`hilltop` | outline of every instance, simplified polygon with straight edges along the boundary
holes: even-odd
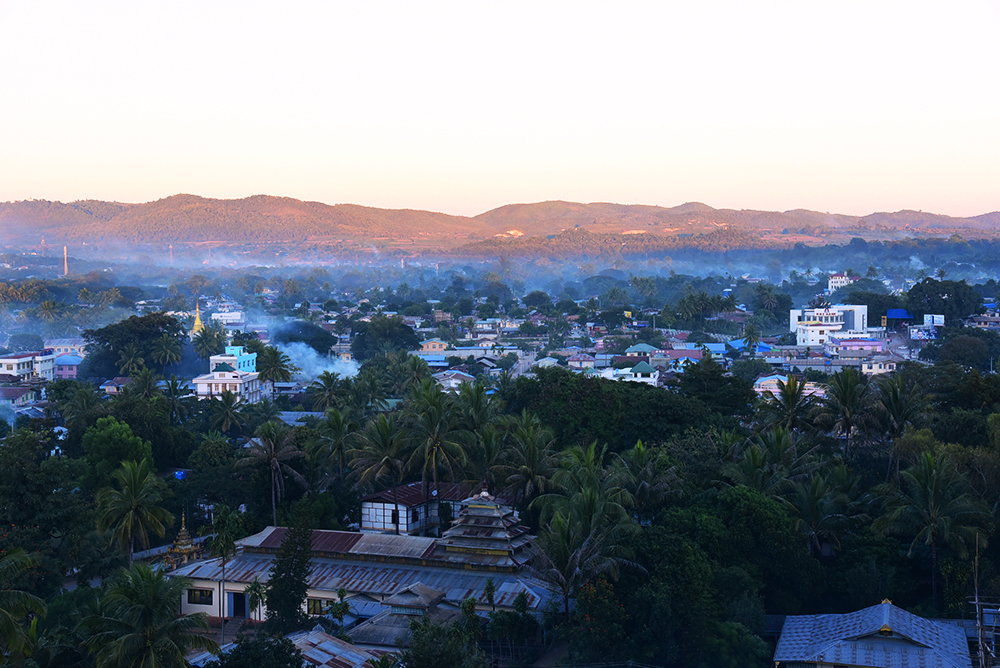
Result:
[[[877,213],[862,217],[797,210],[781,212],[719,209],[695,201],[674,207],[554,201],[506,205],[471,218],[429,211],[382,209],[350,204],[329,204],[263,195],[227,201],[180,193],[154,202],[135,204],[86,200],[67,203],[38,200],[0,203],[0,244],[37,244],[43,236],[49,243],[206,244],[231,245],[275,244],[328,246],[332,248],[395,247],[410,253],[433,252],[531,254],[553,244],[556,237],[569,244],[627,244],[655,249],[693,245],[723,250],[804,243],[812,245],[841,242],[853,236],[876,239],[959,234],[966,238],[993,238],[1000,227],[1000,212],[965,218],[913,211]]]

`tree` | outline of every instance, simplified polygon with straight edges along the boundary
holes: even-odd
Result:
[[[210,427],[220,429],[223,433],[228,433],[232,427],[242,428],[244,418],[240,411],[240,401],[238,396],[230,390],[226,390],[211,402],[211,409]]]
[[[27,592],[16,589],[14,587],[22,573],[34,565],[34,561],[22,550],[10,550],[0,558],[0,656],[4,656],[8,653],[17,653],[23,646],[27,638],[23,621],[28,613],[44,614],[46,607],[41,599]]]
[[[297,372],[298,368],[292,365],[289,357],[274,346],[267,346],[257,357],[257,370],[261,381],[282,382],[289,382],[293,374]]]
[[[305,457],[304,453],[295,446],[293,432],[276,422],[268,422],[258,428],[256,438],[251,440],[251,445],[245,452],[244,457],[237,462],[236,467],[258,466],[268,468],[270,480],[273,520],[273,525],[278,527],[276,509],[277,500],[284,494],[284,476],[290,477],[301,485],[305,486],[305,479],[300,473],[289,466],[288,462]]]
[[[145,366],[145,361],[137,344],[130,343],[119,352],[118,368],[120,375],[126,376],[130,376],[134,375]]]
[[[150,443],[134,435],[129,425],[112,417],[99,418],[96,424],[84,433],[82,443],[84,458],[89,466],[85,481],[88,487],[95,490],[108,485],[111,480],[112,472],[126,461],[135,461],[152,460],[152,449]]]
[[[133,375],[132,382],[128,386],[126,390],[136,396],[147,400],[162,395],[159,383],[163,378],[147,367],[144,367]]]
[[[207,359],[214,355],[220,354],[223,350],[223,339],[217,332],[209,328],[205,328],[195,334],[192,340],[192,345],[199,358]]]
[[[179,423],[183,421],[186,417],[188,412],[188,408],[186,400],[194,394],[175,374],[171,374],[170,378],[166,382],[163,394],[166,400],[168,407],[168,420],[172,425],[175,420]]]
[[[509,427],[511,432],[511,445],[506,462],[500,466],[500,476],[505,486],[503,493],[511,496],[519,503],[529,503],[538,495],[548,491],[550,477],[558,465],[559,459],[553,447],[553,435],[543,427],[537,417],[522,409],[521,414],[511,419]]]
[[[135,345],[143,358],[150,353],[154,341],[158,339],[165,333],[173,337],[179,337],[182,333],[181,323],[174,318],[163,313],[153,313],[140,316],[132,316],[119,322],[111,324],[99,329],[88,329],[83,332],[83,336],[88,342],[88,354],[84,363],[86,368],[81,370],[83,376],[111,377],[117,373],[119,367],[117,363],[122,351],[131,344]]]
[[[226,567],[229,560],[236,552],[236,540],[243,535],[243,518],[241,514],[232,510],[224,504],[217,504],[214,508],[211,525],[203,527],[202,533],[210,533],[209,548],[211,557],[221,559],[221,578],[219,595],[220,619],[225,617],[224,601],[225,597]],[[223,623],[220,630],[220,645],[225,645],[225,624]]]
[[[276,557],[270,569],[266,590],[267,624],[274,633],[283,635],[301,628],[306,620],[304,610],[308,586],[308,576],[311,563],[313,534],[309,528],[293,527],[288,529],[281,543]]]
[[[789,375],[786,381],[777,380],[778,393],[764,392],[758,414],[758,422],[759,428],[765,429],[775,426],[780,426],[787,430],[808,431],[812,426],[812,415],[815,405],[809,395],[805,393],[806,384],[794,375]]]
[[[343,383],[339,374],[328,371],[323,371],[310,385],[307,391],[313,402],[313,411],[325,411],[336,406],[339,402],[339,396],[343,389]]]
[[[160,337],[154,341],[151,347],[151,357],[157,364],[161,365],[161,369],[165,370],[166,366],[179,363],[182,357],[181,353],[182,349],[180,342],[174,337],[167,333],[163,333]]]
[[[187,665],[185,656],[194,650],[218,652],[218,644],[198,632],[208,628],[208,620],[204,613],[177,616],[179,601],[190,584],[190,580],[168,576],[161,570],[154,570],[146,564],[139,563],[119,572],[100,601],[99,609],[80,623],[89,634],[87,645],[94,654],[96,665],[111,668],[131,668],[139,666],[182,668]]]
[[[355,337],[351,345],[353,357],[362,363],[378,354],[382,354],[395,350],[413,350],[419,347],[419,340],[415,332],[397,316],[389,317],[378,315],[372,318],[370,322],[357,322],[354,327]]]
[[[98,530],[102,532],[110,531],[112,540],[128,555],[129,563],[133,563],[134,546],[138,542],[144,549],[149,547],[149,531],[162,537],[166,529],[173,521],[173,516],[159,504],[166,498],[166,486],[151,469],[149,458],[137,463],[133,461],[122,462],[121,468],[113,473],[112,477],[119,489],[106,488],[97,495],[98,515]]]
[[[969,493],[962,477],[945,456],[937,458],[930,452],[925,452],[913,466],[902,472],[900,489],[888,502],[885,512],[873,525],[877,532],[913,536],[907,556],[911,556],[920,542],[931,550],[932,595],[935,607],[940,609],[940,594],[938,586],[938,547],[951,548],[963,559],[978,536],[989,520],[989,511]],[[985,538],[980,537],[980,544],[985,546]]]
[[[367,487],[387,483],[393,491],[395,521],[394,525],[395,533],[399,534],[399,518],[398,487],[401,483],[407,455],[406,450],[405,435],[398,429],[394,415],[380,414],[359,434],[356,441],[358,447],[351,451],[352,465],[359,485]]]
[[[256,635],[250,636],[241,635],[237,637],[235,646],[215,660],[205,664],[205,668],[305,668],[305,657],[289,638],[282,638],[267,636],[260,636]]]
[[[248,606],[252,610],[252,614],[256,616],[260,622],[259,612],[261,605],[265,602],[267,589],[265,583],[260,582],[256,576],[252,582],[244,588],[244,593],[247,597]]]
[[[831,376],[826,386],[826,396],[820,400],[816,423],[832,430],[834,435],[845,439],[844,455],[846,460],[854,454],[852,446],[856,435],[870,425],[872,416],[871,408],[873,397],[872,386],[862,374],[852,367],[848,367]]]
[[[319,426],[320,440],[331,456],[336,460],[338,467],[338,479],[342,481],[344,477],[345,461],[351,439],[358,429],[358,423],[351,419],[350,414],[347,412],[332,408],[326,411],[325,419]]]
[[[432,620],[427,615],[418,620],[413,620],[410,624],[408,646],[400,651],[398,660],[395,664],[396,668],[485,668],[485,662],[479,652],[469,652],[469,640],[457,621],[451,627]]]

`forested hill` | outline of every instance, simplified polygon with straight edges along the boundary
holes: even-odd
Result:
[[[235,200],[218,200],[183,194],[139,205],[91,200],[66,203],[37,200],[0,203],[0,244],[37,243],[42,236],[51,244],[112,241],[153,244],[214,242],[227,244],[314,243],[397,243],[411,245],[414,251],[450,251],[475,254],[503,251],[518,254],[544,253],[561,234],[559,245],[616,243],[661,248],[710,245],[724,250],[774,245],[839,243],[855,235],[871,240],[918,236],[958,234],[966,238],[993,238],[1000,227],[1000,212],[967,219],[913,211],[882,213],[859,217],[800,210],[782,212],[718,209],[697,202],[671,207],[593,203],[587,204],[557,201],[508,205],[471,218],[427,211],[380,209],[349,204],[334,205],[261,195]],[[582,231],[594,237],[569,234]]]

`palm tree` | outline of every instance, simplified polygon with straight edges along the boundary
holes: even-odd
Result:
[[[44,614],[46,607],[41,599],[29,593],[14,588],[22,573],[34,565],[34,561],[23,550],[16,549],[6,552],[0,559],[0,656],[19,651],[23,646],[26,639],[25,629],[22,623],[28,613]]]
[[[256,576],[251,584],[246,586],[244,590],[250,608],[257,617],[257,621],[260,622],[260,606],[266,599],[267,588],[265,583],[260,582]]]
[[[120,351],[118,364],[119,372],[123,375],[134,375],[145,365],[145,361],[137,344],[130,343]]]
[[[155,340],[152,345],[151,355],[153,360],[164,369],[167,365],[179,363],[182,357],[182,350],[180,342],[174,337],[167,333],[163,333],[160,338]]]
[[[147,400],[162,394],[159,383],[163,378],[149,367],[144,367],[132,376],[132,380],[127,389],[129,393]]]
[[[239,398],[236,394],[229,390],[225,390],[211,403],[211,410],[210,427],[217,428],[224,432],[228,432],[234,426],[241,428],[244,422],[244,418],[240,411]]]
[[[182,668],[188,665],[184,657],[193,650],[218,651],[218,644],[198,632],[209,628],[205,612],[178,616],[179,601],[190,584],[187,578],[168,577],[164,572],[140,563],[118,574],[101,600],[98,612],[84,619],[80,624],[90,635],[86,645],[94,654],[96,665],[111,668]]]
[[[364,487],[371,487],[381,484],[388,484],[393,491],[395,524],[395,533],[399,535],[399,519],[398,488],[402,481],[403,474],[406,468],[407,452],[405,434],[398,428],[395,415],[380,414],[373,419],[364,430],[357,435],[356,443],[357,447],[351,451],[351,464],[357,478],[358,484]]]
[[[65,405],[61,407],[61,411],[66,421],[66,425],[71,428],[87,422],[88,417],[103,407],[101,395],[90,385],[78,388],[73,397]]]
[[[814,472],[808,480],[794,483],[790,493],[784,499],[796,523],[796,527],[806,538],[810,556],[819,556],[822,552],[824,544],[831,544],[839,548],[839,534],[849,526],[850,519],[844,512],[848,503],[847,496],[835,486],[828,484],[825,478],[818,472]]]
[[[634,447],[620,454],[615,454],[614,468],[612,474],[615,484],[625,490],[631,497],[637,519],[641,522],[651,521],[649,509],[677,490],[678,479],[676,473],[676,466],[667,466],[658,452],[645,446],[640,439]]]
[[[901,488],[887,505],[886,512],[872,525],[876,531],[913,537],[907,554],[911,557],[917,545],[922,543],[930,549],[932,566],[932,593],[935,607],[939,608],[938,575],[938,547],[952,548],[963,559],[978,534],[983,545],[982,530],[991,518],[987,508],[970,494],[961,475],[944,456],[938,458],[926,451],[915,464],[901,473]]]
[[[747,324],[744,329],[744,351],[749,352],[751,358],[756,358],[757,350],[761,340],[761,333],[759,329],[752,324]]]
[[[319,426],[321,442],[328,448],[330,454],[338,463],[338,478],[343,481],[346,455],[352,435],[359,429],[359,425],[351,417],[349,412],[332,408],[327,410],[325,419]]]
[[[276,347],[268,346],[262,352],[258,354],[257,363],[257,369],[261,381],[282,382],[287,382],[291,380],[292,375],[297,369],[291,362],[290,358]]]
[[[523,410],[520,415],[512,419],[510,426],[511,436],[511,446],[506,463],[500,468],[500,475],[505,486],[503,493],[512,496],[519,503],[530,503],[538,495],[549,491],[550,479],[559,462],[559,456],[554,449],[554,438],[551,432],[543,427],[537,417]]]
[[[185,400],[194,394],[175,374],[171,374],[170,379],[166,381],[166,385],[164,389],[164,395],[167,401],[169,422],[173,424],[175,420],[179,423],[187,416],[188,410],[187,404]]]
[[[225,505],[219,503],[214,510],[211,524],[201,528],[203,534],[212,534],[209,542],[210,556],[221,559],[221,576],[219,604],[220,608],[220,617],[223,621],[220,633],[220,645],[225,644],[225,597],[226,567],[228,562],[236,553],[236,540],[243,534],[243,517],[240,513],[235,512]]]
[[[199,358],[206,359],[221,352],[222,344],[221,337],[213,330],[206,328],[195,334],[192,340],[192,345]]]
[[[434,491],[438,489],[439,473],[443,472],[454,480],[468,461],[466,449],[470,440],[470,433],[458,426],[459,421],[451,401],[435,382],[425,379],[417,391],[408,420],[409,431],[414,448],[407,466],[411,469],[420,469],[428,507],[431,490],[427,482],[432,480]]]
[[[926,402],[921,389],[918,385],[908,386],[902,377],[894,375],[877,380],[878,394],[878,402],[877,406],[883,432],[890,444],[890,454],[886,477],[888,481],[895,461],[897,480],[899,475],[899,453],[895,442],[905,434],[907,428],[919,420],[926,409]]]
[[[308,392],[313,401],[313,411],[325,411],[338,405],[339,401],[339,396],[343,389],[344,384],[339,374],[324,370],[308,388]]]
[[[251,440],[251,445],[245,452],[244,457],[235,463],[237,467],[264,466],[270,471],[273,523],[277,526],[276,504],[284,492],[284,479],[286,475],[305,487],[305,478],[286,463],[296,459],[300,459],[307,456],[294,445],[294,433],[277,422],[268,422],[258,428],[256,438]]]
[[[852,440],[857,434],[871,423],[872,386],[863,375],[853,368],[848,367],[833,375],[826,385],[826,395],[820,402],[816,422],[831,429],[835,437],[845,437],[844,455],[847,460],[853,453]]]
[[[245,406],[241,411],[241,415],[245,418],[248,431],[256,431],[257,428],[264,423],[277,420],[280,416],[281,410],[273,401],[265,397],[256,403]]]
[[[775,426],[754,436],[747,447],[740,453],[735,462],[730,462],[723,466],[722,475],[733,486],[747,486],[768,496],[781,496],[791,483],[804,479],[817,469],[819,464],[815,457],[816,447],[809,448],[800,454],[801,439],[794,433],[780,426]]]
[[[148,548],[150,530],[162,538],[168,525],[172,524],[173,516],[159,504],[166,498],[167,486],[155,475],[147,458],[138,463],[133,461],[123,462],[121,468],[111,474],[119,489],[105,488],[97,494],[98,516],[98,530],[102,532],[111,531],[111,538],[127,553],[130,566],[133,562],[134,547],[137,541],[143,548]]]
[[[758,415],[759,429],[765,429],[775,426],[780,426],[789,431],[807,431],[812,428],[811,417],[815,405],[810,396],[805,393],[806,384],[793,375],[789,375],[786,381],[777,380],[778,390],[777,395],[768,390],[763,394],[761,406]]]

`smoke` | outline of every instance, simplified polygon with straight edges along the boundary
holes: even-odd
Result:
[[[300,342],[274,344],[277,348],[288,356],[293,364],[301,369],[293,378],[294,380],[310,382],[325,371],[336,373],[343,377],[354,377],[358,372],[361,366],[355,361],[343,361],[321,356],[310,345]]]
[[[0,406],[0,420],[5,420],[13,430],[15,424],[16,418],[16,413],[11,407],[7,406]]]
[[[927,265],[923,262],[916,256],[910,256],[910,267],[917,270],[926,269]]]

